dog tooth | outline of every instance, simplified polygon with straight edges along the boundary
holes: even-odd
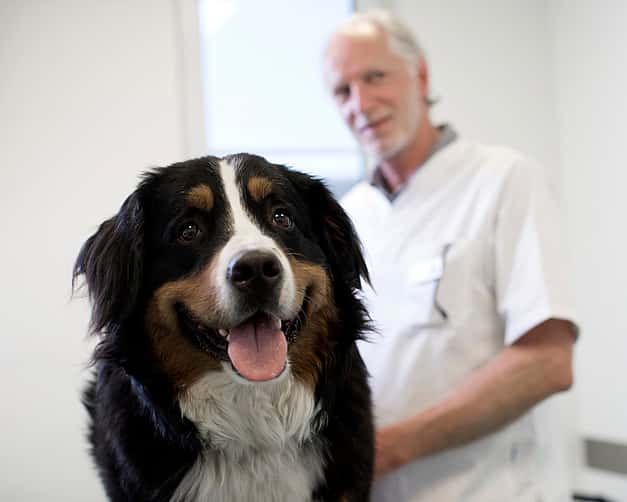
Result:
[[[218,330],[220,335],[224,337],[227,337],[229,334],[228,330],[221,328]]]

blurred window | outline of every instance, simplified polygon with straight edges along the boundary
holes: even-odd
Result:
[[[328,35],[337,24],[353,10],[353,1],[339,0],[199,0],[206,152],[216,155],[244,152],[260,154],[273,162],[285,164],[324,179],[338,196],[362,176],[363,164],[361,156],[352,138],[342,122],[324,85],[322,75],[322,54]]]

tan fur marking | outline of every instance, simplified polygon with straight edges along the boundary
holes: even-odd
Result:
[[[213,193],[207,185],[202,184],[193,188],[187,193],[186,200],[189,205],[198,209],[208,211],[212,209],[214,202],[214,198]]]
[[[272,191],[272,183],[269,179],[256,176],[254,176],[249,179],[247,186],[248,191],[254,200],[258,202],[262,200],[269,195]]]
[[[290,264],[294,273],[297,289],[304,297],[305,291],[309,296],[305,319],[305,324],[290,347],[290,358],[291,368],[296,378],[314,390],[323,364],[319,355],[331,353],[334,349],[335,341],[329,334],[330,327],[337,318],[337,312],[331,297],[330,282],[326,271],[318,265],[300,262],[290,257]]]
[[[215,309],[217,293],[211,284],[215,259],[201,272],[191,277],[165,284],[156,291],[148,307],[146,319],[147,331],[153,342],[153,348],[159,364],[175,383],[177,390],[183,391],[209,371],[221,369],[220,363],[194,345],[192,341],[180,331],[178,316],[175,310],[175,304],[182,303],[196,317],[209,325],[219,325],[219,316]]]

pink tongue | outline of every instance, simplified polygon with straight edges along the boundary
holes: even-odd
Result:
[[[267,316],[258,315],[252,319],[230,330],[228,352],[231,362],[240,375],[251,381],[265,381],[273,379],[281,373],[286,363],[287,347],[287,342],[283,333]]]

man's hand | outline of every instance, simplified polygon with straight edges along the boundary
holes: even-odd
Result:
[[[399,424],[382,428],[376,431],[375,444],[375,471],[374,473],[375,479],[381,478],[389,472],[396,469],[411,460],[411,453],[407,448],[407,439],[405,436],[402,425]]]

